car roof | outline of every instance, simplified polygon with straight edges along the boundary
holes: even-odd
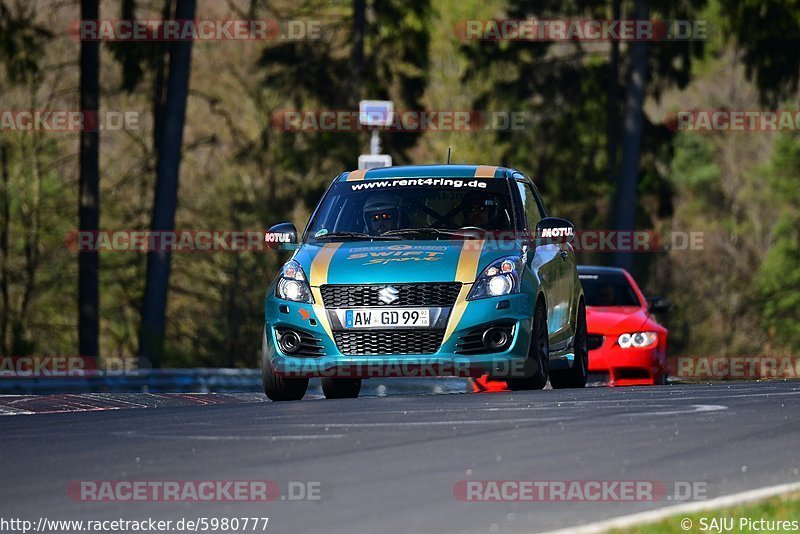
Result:
[[[438,164],[436,165],[416,165],[387,167],[353,171],[343,173],[338,176],[335,181],[345,181],[366,180],[390,178],[500,178],[519,171],[503,167],[496,166],[469,164]]]

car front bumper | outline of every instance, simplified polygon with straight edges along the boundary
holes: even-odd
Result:
[[[631,348],[623,349],[611,338],[616,336],[606,336],[605,340],[601,346],[589,351],[589,373],[608,375],[608,385],[615,386],[646,385],[653,385],[657,383],[660,375],[665,372],[665,361],[663,352],[659,344],[646,348]]]
[[[475,377],[486,374],[496,377],[521,376],[528,351],[531,333],[532,305],[528,294],[517,294],[460,303],[464,314],[450,313],[447,320],[447,330],[437,352],[424,354],[343,354],[321,320],[320,314],[329,312],[320,306],[281,300],[271,295],[265,299],[265,357],[276,374],[289,377],[396,377],[451,376]],[[512,328],[511,339],[506,349],[498,352],[461,353],[459,345],[467,335],[481,329],[499,325]],[[277,331],[288,328],[310,334],[318,341],[320,356],[294,356],[284,353],[278,345]]]

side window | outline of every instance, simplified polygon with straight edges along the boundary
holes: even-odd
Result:
[[[523,207],[527,221],[528,229],[532,231],[538,222],[542,219],[542,215],[534,193],[530,186],[522,182],[517,182],[523,204]]]

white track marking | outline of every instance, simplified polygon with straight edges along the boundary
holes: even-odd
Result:
[[[555,417],[539,417],[535,418],[525,418],[486,420],[461,420],[439,421],[380,422],[370,423],[286,423],[285,426],[293,427],[316,428],[360,428],[383,427],[424,426],[462,426],[466,425],[473,426],[484,424],[496,425],[497,424],[513,424],[518,423],[541,422],[566,421],[573,418]]]
[[[720,497],[705,501],[697,501],[619,517],[547,532],[546,534],[600,534],[612,529],[617,529],[657,522],[681,514],[690,514],[708,510],[724,508],[758,501],[783,494],[800,491],[800,482],[771,486]]]
[[[745,394],[731,394],[720,391],[718,395],[695,396],[679,396],[679,395],[664,397],[656,397],[645,399],[637,399],[637,402],[667,402],[671,401],[702,400],[709,400],[717,398],[721,398],[726,400],[734,398],[766,397],[781,396],[800,395],[800,390],[793,391]],[[569,400],[557,401],[564,404],[579,405],[589,405],[591,406],[603,403],[622,403],[629,402],[630,399],[620,396],[620,398],[588,400]]]
[[[0,416],[17,415],[30,415],[36,413],[31,411],[5,406],[0,405]]]
[[[453,409],[418,410],[410,409],[382,410],[347,412],[347,417],[360,416],[383,416],[393,414],[411,415],[416,414],[436,415],[442,413],[459,413],[470,414],[486,412],[511,412],[515,411],[536,412],[550,412],[557,409],[571,409],[577,404],[592,404],[572,401],[559,401],[554,404],[542,404],[525,406],[511,405],[492,407],[469,407]],[[668,409],[675,405],[671,403],[665,403],[663,398],[656,401],[644,401],[635,407],[641,411],[621,413],[612,415],[666,415],[718,411],[727,409],[727,406],[719,405],[689,405],[682,409],[677,409],[670,411],[645,411],[661,408]],[[265,415],[269,420],[288,419],[295,420],[299,417],[295,414],[278,415],[274,414]],[[608,405],[606,409],[616,408]],[[630,406],[618,406],[627,408]]]
[[[614,415],[621,416],[646,416],[669,415],[690,414],[706,412],[713,412],[727,410],[727,406],[721,405],[691,405],[685,409],[681,409],[666,411],[643,412],[621,413]]]
[[[337,439],[345,438],[345,434],[329,434],[287,435],[265,436],[224,436],[202,435],[182,435],[178,434],[174,435],[152,434],[131,431],[129,432],[116,432],[111,434],[114,435],[128,438],[145,439],[187,439],[205,441],[271,441],[294,440]]]

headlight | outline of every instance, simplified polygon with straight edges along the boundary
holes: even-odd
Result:
[[[651,346],[657,342],[657,333],[653,332],[636,332],[634,333],[625,333],[620,335],[617,341],[620,347],[624,349],[633,347],[636,348],[643,348]]]
[[[315,303],[309,286],[302,268],[297,261],[289,260],[283,267],[276,288],[276,297],[286,300],[309,303]]]
[[[520,278],[523,266],[521,257],[506,257],[496,261],[486,268],[477,279],[467,299],[468,300],[475,300],[485,298],[501,296],[519,292],[521,284]]]

